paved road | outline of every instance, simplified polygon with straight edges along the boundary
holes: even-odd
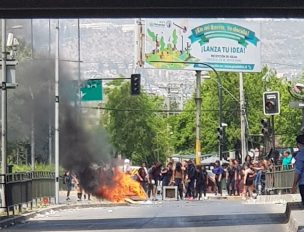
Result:
[[[283,205],[254,205],[244,204],[239,201],[215,200],[208,200],[206,201],[186,201],[158,202],[151,205],[136,205],[128,206],[91,208],[83,209],[73,209],[58,211],[53,211],[48,214],[43,215],[39,215],[25,223],[14,226],[2,231],[52,231],[60,232],[67,231],[115,231],[119,232],[134,231],[138,232],[145,231],[173,231],[177,232],[181,231],[228,232],[250,231],[251,232],[271,231],[276,232],[287,231],[285,223],[285,218],[284,214],[285,208]]]

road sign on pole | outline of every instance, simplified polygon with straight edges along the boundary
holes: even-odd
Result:
[[[80,97],[81,101],[100,101],[103,99],[102,96],[102,81],[100,80],[93,80],[92,79],[85,81],[85,82],[82,88],[81,86],[80,92],[81,96]]]

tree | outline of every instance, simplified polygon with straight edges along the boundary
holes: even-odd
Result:
[[[294,136],[299,132],[301,121],[300,110],[292,109],[288,106],[292,98],[289,94],[287,89],[288,83],[276,77],[275,73],[269,75],[269,70],[266,66],[260,73],[252,73],[244,74],[244,88],[246,103],[246,111],[248,126],[248,134],[261,134],[261,128],[260,123],[261,119],[266,117],[263,113],[263,108],[262,97],[265,90],[265,84],[269,89],[279,91],[281,98],[281,114],[275,117],[275,128],[278,142],[283,146],[293,146],[294,142]],[[223,122],[229,125],[225,129],[225,144],[227,150],[234,150],[240,139],[240,128],[239,75],[236,73],[232,73],[220,72],[219,74],[222,81],[223,91],[222,104],[223,112]],[[218,106],[218,86],[214,73],[210,73],[211,79],[205,80],[201,87],[202,106],[201,123],[201,133],[202,153],[208,153],[217,151],[218,145],[216,129],[219,125]],[[171,118],[170,122],[176,136],[174,136],[174,145],[177,152],[194,152],[195,136],[195,110],[194,97],[185,104],[184,112]],[[267,84],[263,78],[267,73],[269,76]]]
[[[163,161],[165,158],[165,154],[169,143],[167,134],[165,133],[166,127],[166,121],[162,115],[153,111],[162,109],[162,100],[157,97],[151,97],[144,93],[138,96],[130,96],[130,83],[122,82],[118,86],[116,81],[115,85],[111,85],[106,91],[107,102],[105,104],[105,108],[108,109],[103,118],[105,122],[104,123],[109,134],[112,142],[117,151],[138,164],[143,161],[151,163],[157,160],[158,158]]]

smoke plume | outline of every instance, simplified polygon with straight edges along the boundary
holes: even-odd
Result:
[[[78,176],[81,185],[85,191],[95,194],[102,181],[111,180],[111,171],[104,172],[99,166],[110,163],[112,147],[107,141],[107,136],[105,130],[97,123],[93,126],[88,125],[89,120],[81,113],[80,104],[75,104],[76,94],[78,90],[79,86],[75,88],[74,73],[73,67],[66,64],[61,63],[60,68],[60,126],[59,130],[60,164],[65,170],[70,170]],[[17,77],[18,87],[13,90],[9,90],[8,108],[9,112],[8,116],[9,120],[9,137],[11,141],[27,138],[30,142],[31,136],[31,130],[34,130],[35,140],[35,153],[36,159],[40,162],[46,162],[48,157],[48,133],[49,125],[51,122],[52,134],[52,140],[54,144],[54,105],[55,99],[54,92],[54,62],[33,60],[20,63],[17,68]],[[100,179],[100,175],[106,176]],[[95,118],[99,121],[101,119]]]

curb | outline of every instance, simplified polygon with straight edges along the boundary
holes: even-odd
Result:
[[[286,205],[286,210],[285,212],[287,223],[288,228],[290,232],[303,232],[304,226],[304,224],[299,222],[302,222],[303,220],[304,213],[302,203],[300,202],[288,202]]]
[[[64,204],[56,206],[53,206],[42,209],[27,213],[24,214],[19,216],[14,216],[10,218],[4,219],[0,221],[0,230],[14,225],[19,224],[25,223],[25,221],[38,215],[39,214],[48,213],[46,212],[52,211],[69,209],[86,208],[107,207],[124,206],[128,206],[131,204],[125,203],[91,203],[89,204]]]
[[[0,230],[14,225],[19,224],[25,223],[25,221],[38,215],[38,214],[42,214],[51,211],[70,209],[85,208],[108,207],[123,206],[129,206],[129,203],[93,203],[87,204],[65,204],[52,206],[42,209],[27,213],[19,216],[15,216],[10,218],[4,219],[0,221]],[[286,209],[284,214],[286,218],[286,223],[288,228],[290,232],[304,232],[304,224],[299,224],[304,220],[301,220],[304,214],[303,208],[301,202],[290,202],[286,204]],[[299,214],[303,214],[300,220],[299,218]]]

